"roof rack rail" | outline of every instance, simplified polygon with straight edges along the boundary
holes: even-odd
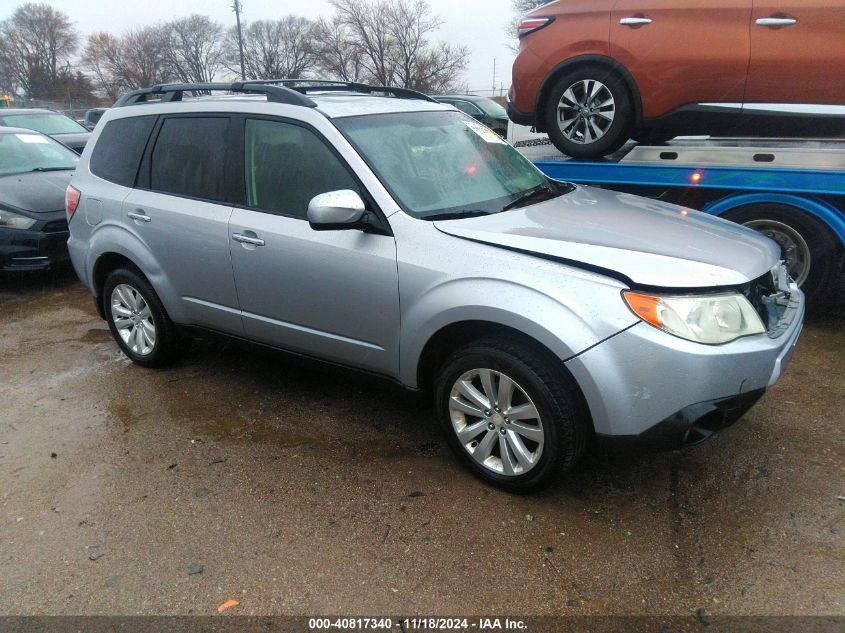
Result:
[[[281,85],[306,95],[310,91],[351,91],[369,94],[378,93],[390,94],[398,98],[407,98],[418,99],[437,103],[437,100],[421,92],[408,88],[384,86],[374,86],[358,82],[352,82],[333,80],[305,79],[273,79],[269,80],[256,80],[248,83],[268,85]]]
[[[160,95],[159,99],[154,102],[166,102],[181,101],[185,92],[202,93],[213,91],[222,91],[240,93],[265,94],[270,102],[316,108],[317,104],[300,92],[280,85],[269,85],[261,82],[248,81],[228,83],[193,83],[161,84],[129,92],[118,99],[112,107],[119,107],[150,102],[148,97],[152,95]]]
[[[371,86],[364,83],[313,79],[273,79],[271,80],[256,80],[228,83],[187,83],[161,84],[129,92],[121,97],[114,103],[113,107],[119,107],[150,102],[149,96],[160,96],[154,102],[166,102],[181,101],[185,92],[206,93],[213,91],[259,94],[265,94],[270,102],[316,108],[317,104],[307,97],[308,92],[347,91],[369,94],[383,93],[397,98],[418,99],[437,103],[436,99],[417,91],[408,88],[381,86]]]

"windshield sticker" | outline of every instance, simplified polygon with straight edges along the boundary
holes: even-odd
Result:
[[[464,120],[463,123],[470,129],[480,136],[486,143],[495,143],[506,144],[506,142],[498,135],[490,129],[477,121]]]
[[[14,134],[18,139],[24,143],[31,144],[49,144],[49,140],[42,136],[34,134]]]

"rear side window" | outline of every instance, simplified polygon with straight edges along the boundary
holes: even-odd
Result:
[[[225,201],[224,163],[225,159],[225,139],[230,119],[226,117],[179,117],[165,119],[160,130],[151,158],[150,179],[150,188],[154,191],[213,201]]]
[[[138,168],[144,152],[147,141],[155,123],[156,116],[140,116],[109,121],[102,131],[94,147],[90,160],[90,169],[93,174],[110,182],[129,187],[134,186]]]

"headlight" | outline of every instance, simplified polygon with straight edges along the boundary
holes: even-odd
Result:
[[[705,344],[719,344],[729,342],[741,337],[765,332],[765,328],[760,318],[744,295],[734,292],[693,296],[662,296],[642,294],[633,292],[624,292],[623,296],[630,309],[641,319],[654,326],[678,337]]]
[[[25,230],[30,228],[37,223],[37,220],[6,210],[0,208],[0,228],[17,229]]]

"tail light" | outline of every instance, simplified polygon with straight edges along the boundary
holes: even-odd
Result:
[[[541,18],[525,18],[518,24],[517,34],[520,39],[531,33],[535,32],[549,25],[554,21],[554,17],[545,17]]]
[[[79,190],[69,185],[67,188],[65,202],[67,219],[69,223],[79,205],[81,194]]]

